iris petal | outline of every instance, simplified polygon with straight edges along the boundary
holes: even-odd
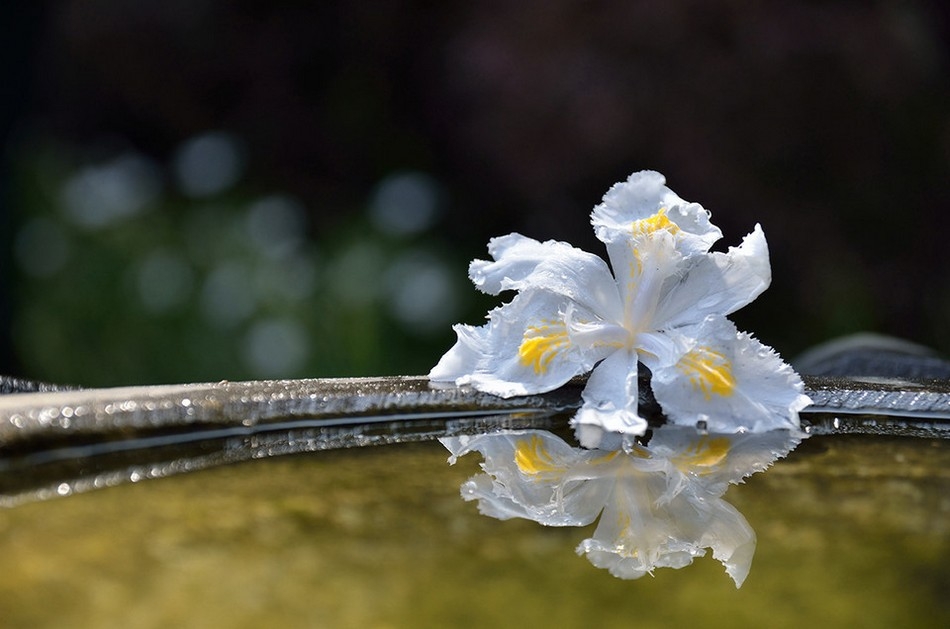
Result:
[[[671,336],[679,348],[679,356],[675,364],[655,370],[652,379],[654,394],[669,419],[678,424],[693,425],[700,423],[710,430],[721,432],[751,431],[762,432],[778,428],[795,429],[799,427],[798,412],[811,402],[803,393],[803,384],[800,377],[771,349],[747,334],[738,332],[733,324],[723,317],[711,315],[700,324],[677,329]]]
[[[590,448],[615,449],[623,446],[618,435],[643,435],[648,423],[638,414],[638,360],[636,351],[616,350],[593,369],[582,395],[584,403],[572,422],[581,445]]]
[[[668,217],[681,231],[677,238],[684,254],[705,253],[722,235],[721,231],[709,222],[709,213],[698,204],[685,201],[665,185],[665,178],[655,171],[642,171],[633,174],[624,182],[615,184],[605,195],[601,204],[597,205],[592,212],[592,223],[597,237],[607,244],[629,237],[629,228],[633,222],[650,218],[663,209]]]
[[[771,279],[768,249],[764,234],[760,226],[756,225],[754,231],[747,235],[739,247],[732,247],[725,253],[715,252],[705,256],[692,258],[683,275],[679,276],[670,275],[670,282],[666,285],[655,315],[658,327],[671,327],[700,322],[709,314],[728,315],[750,303],[769,286]]]
[[[623,305],[622,324],[633,333],[656,329],[653,324],[657,307],[663,294],[662,290],[666,278],[678,276],[678,269],[683,263],[683,257],[677,250],[674,236],[668,233],[660,233],[646,240],[626,239],[607,244],[608,255],[617,277],[615,292],[619,292]]]
[[[608,327],[596,315],[562,296],[544,290],[528,290],[520,293],[509,303],[490,312],[488,324],[480,327],[456,326],[458,341],[429,374],[431,380],[474,386],[481,391],[507,397],[545,392],[559,387],[576,375],[589,371],[596,363],[614,350],[609,344],[580,344],[573,341],[568,320],[591,327]]]
[[[492,239],[489,244],[489,252],[495,261],[476,260],[470,265],[469,274],[476,287],[489,294],[497,294],[505,290],[543,289],[565,296],[608,319],[616,319],[620,309],[615,280],[603,259],[562,242],[552,241],[542,242],[515,233]]]

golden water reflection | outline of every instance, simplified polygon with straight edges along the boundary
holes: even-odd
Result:
[[[455,467],[446,466],[446,451],[437,443],[379,447],[266,460],[116,488],[0,511],[0,616],[5,627],[201,627],[213,626],[420,627],[550,626],[555,627],[753,626],[790,627],[813,626],[918,627],[950,625],[950,602],[944,597],[950,578],[950,442],[853,436],[809,439],[788,457],[724,495],[743,514],[759,536],[751,575],[738,591],[712,558],[699,559],[688,570],[662,571],[636,581],[622,581],[576,557],[571,549],[594,528],[547,528],[525,520],[499,521],[479,515],[474,505],[460,501],[457,487],[477,470],[477,457],[462,458]]]
[[[728,487],[767,467],[796,447],[804,436],[797,430],[726,434],[702,433],[690,426],[665,425],[653,430],[647,444],[627,443],[623,449],[606,451],[575,447],[547,430],[509,431],[439,439],[452,454],[450,462],[473,451],[484,456],[483,473],[474,476],[461,487],[462,498],[477,501],[480,513],[502,520],[521,517],[548,526],[577,527],[599,522],[593,536],[580,542],[576,552],[586,556],[592,564],[622,579],[637,579],[659,568],[683,568],[710,550],[739,588],[750,571],[756,544],[755,533],[740,512],[722,498]]]

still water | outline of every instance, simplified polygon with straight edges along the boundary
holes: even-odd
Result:
[[[466,456],[453,467],[446,465],[447,452],[436,442],[371,447],[261,460],[0,510],[0,624],[4,627],[497,627],[804,627],[950,627],[950,441],[871,436],[836,436],[811,438],[765,473],[756,474],[724,495],[755,528],[759,541],[749,577],[740,590],[709,555],[680,570],[663,569],[636,581],[620,581],[574,554],[574,547],[594,528],[548,528],[523,520],[501,521],[482,516],[459,496],[459,485],[478,470],[479,456]]]

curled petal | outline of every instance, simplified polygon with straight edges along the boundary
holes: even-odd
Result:
[[[621,447],[623,436],[643,435],[648,424],[638,413],[638,360],[636,352],[621,349],[613,352],[594,369],[582,394],[584,404],[572,420],[578,439],[583,446],[589,448],[614,449]]]
[[[741,513],[724,500],[718,498],[699,503],[713,512],[710,516],[710,524],[700,539],[700,544],[711,548],[715,559],[723,564],[726,572],[733,580],[737,588],[741,587],[750,570],[756,547],[756,539],[755,532]]]
[[[505,290],[544,289],[564,296],[608,319],[619,319],[620,306],[615,281],[603,259],[562,242],[552,241],[542,242],[515,233],[492,239],[489,243],[489,252],[495,261],[476,260],[470,265],[469,274],[476,287],[489,294],[497,294]]]
[[[446,353],[429,375],[432,381],[453,382],[459,385],[471,385],[481,391],[507,397],[545,392],[559,387],[576,375],[589,371],[597,361],[613,350],[611,346],[601,343],[577,342],[573,330],[578,327],[609,329],[609,325],[601,322],[596,316],[562,296],[539,290],[529,290],[518,294],[510,303],[489,312],[489,323],[478,328],[462,325],[454,326],[459,339],[455,346]],[[585,339],[597,335],[586,330]]]
[[[811,402],[804,394],[801,378],[771,349],[747,334],[738,332],[733,324],[723,317],[711,315],[700,324],[677,329],[671,336],[680,349],[675,363],[653,370],[652,387],[656,398],[666,414],[674,423],[694,426],[701,423],[710,431],[727,433],[748,431],[761,432],[777,429],[799,430],[798,412]]]
[[[603,199],[602,203],[596,206],[592,213],[592,221],[597,237],[607,244],[631,237],[631,226],[637,221],[649,220],[662,211],[667,219],[677,227],[678,239],[684,253],[704,253],[722,236],[721,231],[709,222],[709,213],[698,204],[685,201],[665,185],[665,178],[655,171],[642,171],[632,174],[626,181],[613,185]]]
[[[427,376],[434,382],[455,382],[466,375],[474,372],[479,366],[487,363],[490,359],[490,354],[492,347],[489,335],[491,328],[487,325],[478,327],[462,324],[457,324],[452,327],[458,339],[455,345],[446,352]]]
[[[657,326],[672,327],[701,322],[708,314],[727,315],[750,303],[770,285],[771,275],[767,242],[760,226],[756,225],[753,231],[745,237],[739,247],[730,247],[726,253],[717,252],[691,258],[684,274],[669,276],[662,289],[662,295],[654,317]]]

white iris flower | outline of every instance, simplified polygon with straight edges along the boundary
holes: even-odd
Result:
[[[440,440],[452,454],[449,461],[475,450],[484,455],[483,474],[476,475],[461,487],[465,500],[478,500],[481,513],[500,519],[525,518],[550,526],[584,526],[600,518],[594,536],[581,542],[576,551],[619,578],[634,579],[661,567],[682,568],[711,549],[739,588],[749,572],[755,549],[756,535],[743,516],[721,497],[729,485],[765,468],[796,446],[804,435],[796,430],[775,430],[764,433],[699,434],[694,428],[666,425],[655,430],[648,446],[635,445],[625,451],[575,448],[547,431],[516,431]]]
[[[645,170],[612,187],[591,214],[595,233],[606,245],[613,273],[602,258],[557,241],[540,242],[515,233],[490,240],[488,248],[493,260],[475,260],[469,269],[471,279],[480,290],[494,295],[506,290],[518,291],[512,301],[490,312],[485,326],[455,325],[458,341],[429,374],[433,381],[453,382],[505,397],[552,391],[577,375],[592,371],[583,394],[583,405],[573,420],[581,444],[588,448],[617,447],[618,437],[643,435],[648,425],[638,412],[638,364],[643,363],[652,373],[652,391],[670,422],[692,426],[702,423],[713,432],[760,432],[778,428],[798,429],[798,411],[809,404],[800,377],[769,348],[736,328],[725,316],[753,301],[771,282],[766,238],[758,224],[739,246],[720,253],[708,250],[722,236],[700,204],[686,202],[669,189],[660,173]]]

